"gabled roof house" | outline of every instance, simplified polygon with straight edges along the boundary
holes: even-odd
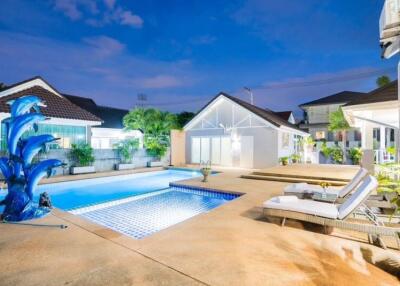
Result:
[[[299,151],[298,139],[309,135],[271,110],[258,107],[233,96],[220,92],[198,112],[196,116],[184,127],[185,135],[186,163],[193,164],[209,162],[214,165],[248,168],[264,168],[278,164],[279,157],[289,156]]]
[[[0,90],[0,122],[9,116],[10,107],[6,102],[27,95],[35,95],[42,99],[45,103],[46,107],[41,108],[42,113],[49,118],[44,123],[40,123],[38,133],[52,134],[56,137],[62,138],[52,147],[70,148],[73,143],[85,142],[92,143],[94,148],[111,148],[113,143],[128,136],[135,137],[141,135],[141,131],[134,131],[129,133],[123,132],[122,118],[128,111],[96,105],[92,99],[76,96],[64,94],[59,91],[42,78],[38,76],[31,78],[6,87]],[[5,148],[5,136],[4,127],[2,124],[1,131],[1,147]]]

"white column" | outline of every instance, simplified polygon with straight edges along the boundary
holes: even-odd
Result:
[[[379,150],[380,163],[383,163],[384,161],[384,154],[386,147],[386,143],[385,128],[384,126],[380,126],[380,152]]]
[[[371,123],[364,121],[362,126],[361,129],[361,141],[362,149],[367,150],[372,150],[373,148],[373,127]]]

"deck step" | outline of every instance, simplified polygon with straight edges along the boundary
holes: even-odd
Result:
[[[327,180],[323,179],[324,180],[316,179],[311,179],[302,177],[302,178],[291,177],[277,176],[257,175],[250,174],[248,175],[242,175],[241,178],[257,180],[276,181],[280,182],[295,183],[299,183],[303,182],[311,184],[318,185],[322,183],[322,182],[326,182],[330,184],[332,186],[342,186],[346,185],[346,182],[340,181]]]
[[[314,176],[306,175],[308,176],[297,174],[287,174],[271,172],[264,172],[256,171],[250,174],[253,174],[251,175],[264,176],[282,177],[289,178],[295,178],[303,180],[312,179],[310,180],[329,181],[335,181],[344,182],[346,183],[350,181],[348,179],[338,178],[326,177],[318,176]]]

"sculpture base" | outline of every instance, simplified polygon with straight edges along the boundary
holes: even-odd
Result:
[[[0,218],[4,221],[8,221],[13,222],[28,220],[40,218],[45,216],[52,211],[48,208],[40,207],[36,205],[33,204],[27,208],[22,212],[18,214],[11,214],[3,213]]]

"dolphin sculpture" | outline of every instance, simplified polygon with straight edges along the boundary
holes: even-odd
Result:
[[[16,155],[16,151],[18,142],[23,133],[33,127],[36,132],[38,128],[37,124],[39,121],[43,121],[47,118],[41,114],[37,113],[26,113],[28,114],[21,115],[11,122],[9,128],[9,134],[7,139],[8,147],[9,151],[11,155]]]
[[[0,169],[4,177],[7,182],[9,181],[12,175],[12,170],[10,164],[9,166],[9,162],[8,158],[2,157],[0,159]]]
[[[7,103],[11,105],[11,117],[13,118],[24,114],[29,113],[32,108],[37,112],[40,112],[39,107],[40,106],[44,106],[42,100],[38,97],[34,95],[28,95],[19,98],[15,100],[11,100],[7,102]]]
[[[47,134],[43,134],[45,135],[41,135],[33,136],[27,139],[24,143],[24,145],[22,149],[22,158],[25,164],[28,166],[31,164],[33,158],[42,148],[46,143],[49,143],[59,139],[60,138],[55,138],[54,136]]]
[[[52,174],[52,172],[53,168],[62,166],[64,165],[60,160],[54,159],[50,159],[43,161],[35,165],[28,176],[28,183],[26,188],[26,192],[30,199],[34,198],[33,197],[33,191],[34,189],[42,178],[47,175],[49,178]]]

